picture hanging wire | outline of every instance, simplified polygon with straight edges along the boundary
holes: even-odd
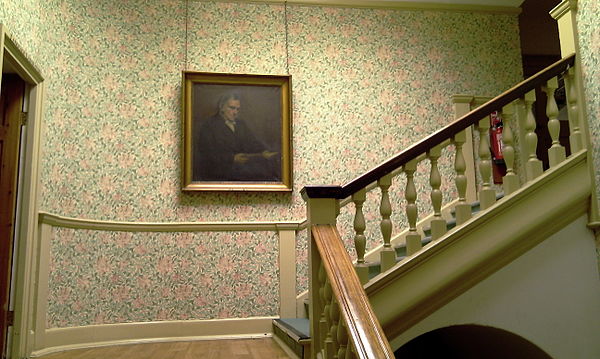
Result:
[[[184,70],[187,71],[188,69],[188,59],[187,61],[188,55],[188,6],[189,0],[186,0],[185,5],[185,40],[184,61]]]
[[[289,66],[289,52],[288,31],[288,23],[287,4],[287,0],[285,0],[284,3],[284,15],[285,35],[285,39],[286,59],[286,67],[287,75],[290,75]]]
[[[189,8],[189,0],[185,0],[185,39],[184,62],[184,70],[187,71],[188,69],[188,30]],[[289,45],[288,34],[289,30],[288,25],[287,2],[286,0],[284,2],[284,15],[285,37],[286,61],[286,71],[288,76],[290,74],[289,67]]]

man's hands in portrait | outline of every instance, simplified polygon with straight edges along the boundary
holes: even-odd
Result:
[[[234,155],[234,163],[243,164],[248,162],[251,158],[256,157],[261,157],[265,159],[269,159],[277,155],[278,153],[279,152],[266,151],[266,150],[261,153],[238,153]]]
[[[277,152],[275,152],[267,151],[266,150],[262,152],[262,157],[266,159],[269,159],[273,157],[279,153]]]

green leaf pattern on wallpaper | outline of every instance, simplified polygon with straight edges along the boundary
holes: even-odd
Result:
[[[277,251],[278,241],[276,234],[257,232],[243,232],[233,236],[228,232],[212,233],[207,232],[170,234],[164,233],[99,232],[85,230],[55,229],[51,243],[51,250],[54,254],[51,259],[49,281],[49,309],[47,319],[47,328],[100,324],[170,320],[238,318],[277,315],[279,306],[279,290],[278,269],[272,264],[278,261]]]
[[[588,104],[588,111],[591,135],[591,140],[593,147],[593,153],[596,165],[596,183],[600,185],[600,172],[598,172],[600,162],[600,64],[600,15],[600,1],[596,0],[580,0],[577,20],[579,34],[582,65],[582,69]]]
[[[40,19],[41,15],[40,0],[2,0],[0,3],[0,23],[6,27],[11,37],[21,49],[30,62],[35,64],[39,67],[42,65],[40,60],[41,44],[40,39],[43,29]]]
[[[587,96],[589,124],[590,124],[590,133],[596,172],[596,185],[600,184],[600,80],[600,15],[600,1],[596,0],[580,1],[577,19],[580,45],[580,51],[584,84],[585,91]],[[598,262],[600,263],[600,240],[596,239],[596,250]],[[597,193],[599,199],[600,193],[597,186]]]
[[[451,95],[458,93],[496,94],[520,79],[519,56],[516,20],[514,16],[290,6],[288,45],[293,88],[294,195],[246,194],[181,194],[179,177],[180,119],[180,72],[185,66],[185,8],[177,1],[116,2],[105,1],[50,1],[47,9],[48,43],[44,55],[51,66],[48,99],[43,208],[51,212],[76,217],[139,221],[236,220],[283,220],[304,218],[304,205],[298,193],[303,185],[343,183],[452,120]],[[286,73],[284,11],[281,5],[190,2],[187,53],[187,70],[219,72],[275,74]],[[62,4],[56,12],[54,3]]]
[[[27,8],[41,16],[38,25],[28,29],[29,16],[17,0],[4,0],[4,14],[20,43],[29,47],[46,78],[44,153],[42,161],[42,209],[56,214],[81,218],[144,222],[298,220],[305,218],[305,207],[298,191],[305,185],[344,183],[452,120],[452,94],[496,95],[521,79],[517,16],[501,15],[290,6],[288,12],[289,31],[286,42],[283,5],[189,1],[186,47],[186,12],[184,0],[71,0],[25,1]],[[57,229],[52,240],[48,317],[48,328],[122,322],[276,315],[278,308],[277,247],[274,233],[158,234],[131,234]],[[293,146],[294,192],[290,194],[180,193],[180,96],[181,70],[265,74],[286,74],[288,53],[293,90]],[[377,190],[365,205],[369,239],[378,231]],[[352,247],[352,205],[343,210],[339,221],[349,224],[341,228],[347,247]],[[219,265],[220,257],[245,258],[250,264],[225,271]],[[391,195],[397,223],[403,221],[402,190]],[[452,189],[452,159],[440,159],[440,170]],[[306,262],[299,261],[298,293],[307,288]],[[297,243],[298,259],[306,260],[305,230]],[[416,179],[418,188],[428,189],[427,171]],[[404,185],[400,178],[392,187],[401,189]],[[235,291],[245,285],[240,298]],[[206,245],[207,252],[195,250]],[[144,247],[148,254],[138,253]]]

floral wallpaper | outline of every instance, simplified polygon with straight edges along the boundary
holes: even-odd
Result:
[[[588,105],[588,112],[595,162],[596,160],[596,182],[600,184],[600,162],[598,162],[600,158],[600,83],[598,80],[600,77],[600,19],[598,15],[600,12],[600,3],[597,1],[591,1],[579,1],[579,7],[577,20],[578,26],[583,77]]]
[[[588,120],[590,127],[590,135],[593,148],[593,155],[596,173],[597,196],[600,200],[600,190],[598,186],[600,183],[600,80],[600,18],[598,15],[600,12],[600,2],[596,0],[582,0],[578,2],[578,8],[577,22],[584,87],[587,103]],[[600,241],[596,240],[597,245],[596,249],[598,261],[600,262]]]
[[[53,255],[50,262],[47,328],[101,324],[166,320],[240,318],[260,316],[277,316],[279,308],[279,291],[278,268],[272,264],[278,261],[278,239],[276,233],[252,232],[240,232],[232,234],[228,232],[166,233],[98,232],[94,231],[55,228],[51,241],[51,251]]]
[[[41,13],[40,0],[0,0],[0,23],[7,28],[8,32],[13,40],[15,40],[17,44],[29,60],[39,66],[40,62],[39,56],[41,51],[40,40],[42,25],[40,19]]]
[[[297,231],[296,238],[296,293],[300,294],[308,290],[308,286],[309,281],[308,274],[308,248],[306,239],[308,234],[306,229],[305,230]]]
[[[48,130],[45,143],[43,208],[50,212],[76,217],[138,221],[227,220],[280,220],[304,218],[305,208],[298,191],[306,184],[344,183],[450,120],[452,94],[468,92],[493,95],[520,80],[517,24],[515,16],[477,15],[458,13],[378,10],[290,6],[287,11],[289,71],[293,78],[294,194],[181,194],[179,181],[180,115],[180,70],[244,73],[279,74],[287,72],[284,12],[283,5],[189,2],[186,46],[186,10],[181,1],[77,1],[53,0],[44,3],[44,22],[49,29],[44,54],[51,68],[47,112]]]
[[[41,209],[64,216],[109,220],[169,222],[208,221],[300,220],[306,216],[299,190],[307,184],[342,184],[452,120],[452,94],[463,93],[492,96],[521,80],[517,18],[513,15],[472,14],[455,12],[381,10],[266,4],[168,0],[25,0],[3,0],[1,14],[21,44],[38,64],[46,78],[45,123]],[[253,284],[236,303],[236,311],[224,312],[218,304],[195,307],[192,303],[205,293],[194,285],[199,277],[221,278],[218,263],[206,263],[214,258],[192,249],[200,243],[208,245],[213,253],[234,255],[234,243],[249,241],[241,255],[260,258],[265,262],[252,262],[243,274],[256,279],[268,272],[271,279],[263,288],[267,292],[276,285],[277,247],[273,244],[258,253],[258,243],[272,243],[273,233],[258,232],[245,239],[245,233],[186,234],[134,234],[122,248],[122,233],[57,230],[51,246],[52,267],[48,319],[48,328],[99,323],[254,316],[277,312],[277,301],[260,308],[252,307],[263,294]],[[181,143],[180,88],[182,70],[266,74],[291,74],[293,89],[293,140],[294,192],[290,194],[214,193],[183,194],[180,190],[180,147]],[[130,275],[111,280],[111,274],[97,268],[98,257],[84,261],[92,254],[116,264],[138,261],[134,249],[145,241],[154,258],[173,258],[172,271],[165,277],[158,270],[159,263],[150,261],[120,268]],[[379,190],[375,189],[365,205],[369,239],[378,233]],[[395,222],[404,223],[404,178],[395,179],[391,194]],[[172,302],[174,292],[166,293],[164,278],[179,275],[172,285],[193,285],[176,307]],[[342,209],[343,236],[349,247],[353,241],[352,224],[353,204]],[[452,195],[451,147],[440,165],[448,195]],[[428,161],[424,161],[415,182],[428,194]],[[246,282],[233,272],[214,284],[223,288]],[[91,302],[115,296],[123,300],[92,310]],[[298,258],[306,258],[305,236],[299,234]],[[141,292],[149,295],[142,310],[134,305]],[[87,281],[95,291],[87,296],[77,281]],[[429,206],[427,194],[419,197],[422,213]],[[39,15],[39,23],[28,27],[30,13]],[[306,276],[298,275],[298,292],[306,286]],[[233,303],[231,298],[219,301],[217,291],[209,296],[216,302]],[[149,278],[147,288],[136,282],[140,275]],[[191,241],[190,248],[179,248],[179,241]],[[183,261],[194,263],[191,268],[183,265]],[[201,262],[206,269],[194,267]]]

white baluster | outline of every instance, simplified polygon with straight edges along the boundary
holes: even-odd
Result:
[[[324,289],[324,300],[326,304],[324,309],[325,319],[326,319],[325,338],[323,347],[324,349],[324,358],[329,359],[333,359],[334,349],[334,344],[330,329],[332,325],[332,302],[333,294],[330,282],[327,278]]]
[[[342,359],[346,358],[346,354],[348,350],[348,332],[344,321],[340,319],[337,331],[337,340],[339,344],[339,347],[337,355],[338,358]]]
[[[338,338],[338,329],[340,317],[340,311],[339,306],[335,299],[336,298],[332,298],[331,305],[330,309],[331,321],[330,335],[332,339],[332,346],[333,348],[331,357],[334,359],[338,358],[339,347]]]
[[[456,148],[455,161],[454,166],[456,173],[455,181],[458,194],[458,202],[455,208],[455,215],[457,224],[459,225],[471,218],[471,205],[466,201],[467,181],[467,177],[465,174],[466,168],[466,164],[463,152],[463,145],[466,141],[466,132],[464,130],[454,136],[454,143]]]
[[[527,181],[532,181],[543,173],[543,169],[542,162],[537,157],[537,136],[535,132],[536,126],[536,121],[533,112],[533,104],[536,100],[535,95],[535,90],[532,90],[525,95],[526,117],[525,127],[526,133],[525,138],[528,157],[526,164],[526,169]]]
[[[570,133],[570,141],[571,153],[578,152],[584,148],[583,135],[580,129],[579,113],[579,109],[577,93],[577,88],[575,78],[575,69],[571,67],[564,76],[569,121]]]
[[[381,272],[387,271],[396,264],[396,254],[391,245],[392,223],[391,219],[390,219],[392,211],[388,190],[392,183],[392,175],[391,173],[378,180],[378,184],[381,190],[381,197],[380,212],[382,219],[380,226],[384,244],[383,243],[383,248],[380,252],[381,268]]]
[[[547,83],[545,87],[543,88],[547,95],[547,99],[546,114],[549,119],[548,128],[552,141],[552,145],[548,151],[549,164],[551,168],[559,164],[566,159],[566,152],[564,147],[559,143],[560,129],[560,122],[558,119],[558,108],[554,96],[555,91],[558,87],[558,82],[556,78],[552,78]]]
[[[346,355],[345,359],[352,359],[356,358],[356,354],[353,352],[355,352],[355,348],[351,340],[347,348]]]
[[[481,209],[487,209],[495,203],[496,197],[495,191],[491,185],[492,170],[491,165],[491,155],[489,145],[489,128],[490,126],[489,119],[487,117],[479,121],[478,132],[479,130],[479,152],[480,162],[479,167],[481,176],[482,184],[479,194]]]
[[[432,240],[436,240],[445,234],[447,230],[446,220],[441,216],[442,199],[442,193],[440,189],[441,183],[441,177],[438,166],[438,160],[441,155],[441,146],[436,146],[427,153],[431,163],[430,180],[430,185],[432,189],[431,194],[431,198],[434,216],[430,223],[431,233]]]
[[[319,303],[321,310],[318,326],[319,330],[318,336],[316,339],[318,343],[318,346],[313,349],[321,352],[325,352],[325,343],[327,336],[328,330],[327,316],[328,308],[326,305],[326,290],[327,282],[326,273],[322,261],[318,272],[319,284]]]
[[[514,171],[515,152],[513,147],[514,141],[511,125],[514,117],[515,103],[512,103],[505,106],[502,111],[503,127],[503,155],[507,170],[506,174],[503,178],[503,188],[505,195],[511,194],[512,193],[519,189],[520,185],[518,176]]]
[[[366,228],[366,224],[362,208],[366,198],[366,190],[363,189],[356,192],[352,197],[356,209],[354,220],[355,239],[354,239],[356,254],[357,252],[357,261],[355,268],[362,284],[366,283],[369,280],[368,275],[368,268],[366,265],[364,258],[366,246],[366,239],[364,232]]]
[[[414,173],[416,170],[417,164],[416,160],[412,160],[403,167],[407,177],[407,183],[405,192],[405,196],[407,203],[406,212],[409,224],[409,231],[405,238],[407,252],[407,256],[411,256],[417,252],[422,248],[421,235],[417,232],[416,225],[418,214],[418,209],[416,204],[417,194],[414,179]]]

